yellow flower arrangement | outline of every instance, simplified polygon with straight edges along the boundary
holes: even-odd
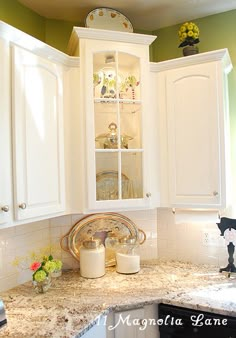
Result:
[[[199,34],[200,32],[198,27],[195,23],[191,22],[184,22],[186,23],[182,24],[178,32],[179,38],[181,42],[179,46],[179,47],[192,46],[200,42],[199,38]]]

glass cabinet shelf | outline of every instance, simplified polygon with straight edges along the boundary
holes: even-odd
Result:
[[[115,99],[111,101],[106,100],[102,99],[95,99],[94,101],[95,111],[98,113],[108,113],[117,112],[118,108],[120,113],[130,113],[132,114],[137,112],[141,110],[141,101],[137,100],[133,101],[129,100],[117,100]],[[118,107],[119,104],[119,109]]]
[[[108,98],[94,98],[94,102],[99,103],[97,102],[108,103],[117,103],[115,102],[123,103],[132,104],[136,103],[137,104],[141,104],[141,100],[124,99]]]

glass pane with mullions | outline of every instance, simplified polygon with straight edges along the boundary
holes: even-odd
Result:
[[[95,53],[93,59],[93,78],[94,94],[94,98],[111,98],[113,99],[117,97],[117,88],[116,61],[116,53],[111,51],[112,52],[105,52]]]
[[[141,121],[141,104],[125,103],[120,103],[120,120],[121,132],[122,148],[131,149],[138,149],[142,148]]]
[[[118,137],[117,114],[117,103],[111,102],[107,102],[101,101],[103,102],[94,102],[95,116],[95,143],[96,149],[118,149]]]
[[[122,173],[127,179],[122,181],[122,198],[124,199],[137,198],[143,198],[143,186],[142,163],[142,152],[125,152],[121,154],[121,159]]]
[[[100,152],[96,154],[96,200],[117,200],[119,197],[118,171],[118,152]]]
[[[141,86],[140,77],[140,60],[139,58],[127,53],[118,53],[117,61],[118,63],[117,86],[118,91],[119,89],[119,98],[126,100],[140,100],[140,84]]]

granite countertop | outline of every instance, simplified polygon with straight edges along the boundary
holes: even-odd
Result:
[[[104,277],[97,279],[87,279],[81,278],[78,271],[68,271],[54,281],[53,286],[44,294],[36,294],[30,282],[24,284],[0,294],[0,298],[4,301],[8,323],[7,327],[0,331],[0,337],[15,337],[20,338],[60,337],[69,338],[82,336],[96,321],[102,314],[106,314],[113,310],[126,310],[144,305],[163,302],[169,304],[232,316],[236,316],[236,277],[227,278],[224,274],[220,274],[217,267],[195,265],[172,261],[165,262],[161,261],[151,261],[141,265],[140,273],[132,275],[117,274],[114,268],[108,268]]]

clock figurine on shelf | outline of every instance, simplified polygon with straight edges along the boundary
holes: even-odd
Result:
[[[225,217],[220,218],[220,223],[217,223],[218,227],[219,228],[221,232],[221,236],[224,236],[227,245],[229,257],[228,260],[228,264],[225,268],[221,268],[219,272],[228,272],[228,276],[229,278],[231,273],[236,273],[236,268],[234,264],[234,257],[233,259],[235,249],[236,241],[236,220]]]

